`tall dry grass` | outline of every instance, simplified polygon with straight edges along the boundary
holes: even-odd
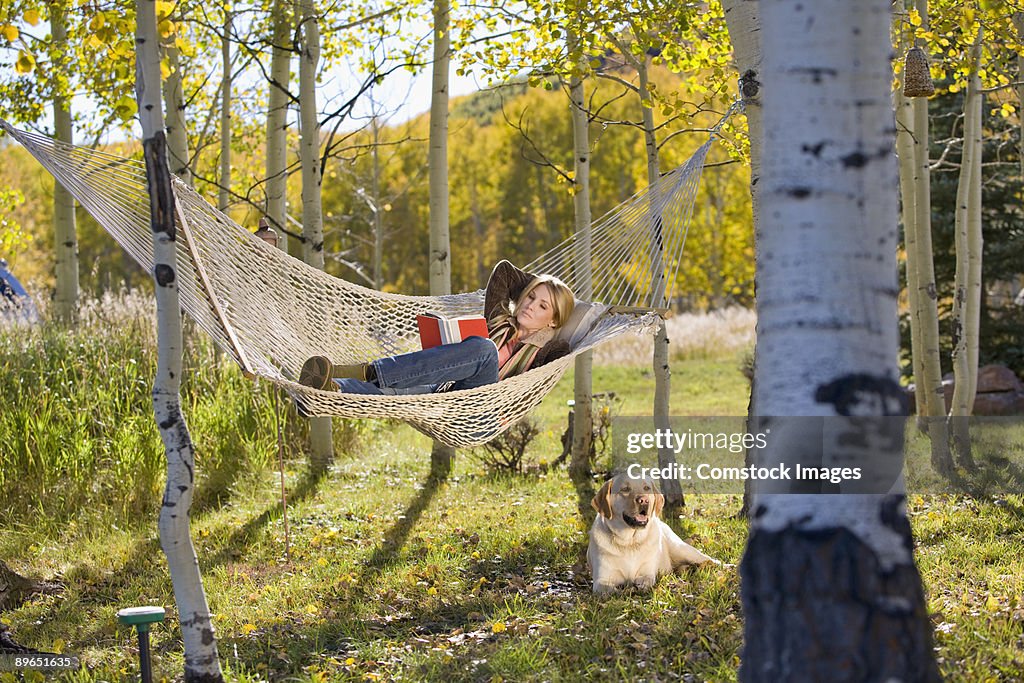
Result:
[[[0,326],[0,448],[0,523],[16,523],[25,517],[57,523],[102,508],[111,519],[131,518],[159,506],[163,486],[164,450],[155,422],[151,394],[156,361],[155,304],[150,294],[123,292],[81,302],[79,323],[71,327],[47,321],[37,325],[7,324]],[[269,386],[248,381],[235,366],[219,358],[207,336],[192,329],[186,333],[181,403],[197,449],[197,503],[222,497],[227,490],[244,485],[271,463],[277,452],[273,393]]]
[[[755,334],[756,315],[753,311],[738,307],[729,308],[705,313],[687,313],[674,315],[666,321],[672,360],[725,360],[734,358],[739,360],[753,349]],[[595,349],[595,363],[629,365],[650,365],[652,356],[653,338],[649,335],[624,335]]]

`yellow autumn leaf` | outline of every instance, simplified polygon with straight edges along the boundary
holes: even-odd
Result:
[[[23,17],[24,21],[32,26],[36,26],[40,20],[39,12],[35,9],[30,9],[24,12]]]
[[[102,47],[103,43],[95,33],[91,33],[89,37],[86,42],[87,46],[93,49],[98,49],[96,48]]]
[[[160,64],[161,78],[165,80],[170,76],[171,70],[167,60],[161,60]]]
[[[430,595],[437,595],[437,588],[432,586],[427,589],[427,594]]]
[[[920,15],[916,9],[911,9],[909,13],[909,20],[912,26],[917,27],[922,25],[922,20]]]
[[[7,41],[12,42],[18,38],[20,34],[18,28],[12,25],[4,25],[0,30]]]
[[[59,654],[63,653],[65,646],[65,642],[61,639],[57,639],[53,641],[51,648],[53,652]]]
[[[248,635],[257,630],[257,627],[251,623],[247,623],[242,626],[241,630],[244,635]]]
[[[493,633],[500,633],[506,631],[506,624],[503,622],[495,622],[491,629]]]
[[[319,609],[316,605],[312,604],[307,604],[305,608],[306,613],[314,615],[319,613]]]
[[[115,106],[115,113],[120,117],[122,121],[126,121],[134,117],[137,112],[137,102],[132,98],[126,95],[119,99]]]
[[[105,17],[102,13],[97,14],[90,20],[89,25],[90,30],[94,31],[98,30],[104,26],[106,22]]]
[[[998,599],[994,596],[989,596],[986,601],[985,606],[988,611],[998,611],[1001,605]]]
[[[158,29],[161,38],[166,39],[175,34],[176,28],[174,22],[165,19],[159,22]]]
[[[158,19],[169,16],[174,10],[176,3],[172,1],[158,0],[156,3],[155,7]]]
[[[35,67],[35,59],[31,54],[25,51],[20,51],[19,56],[15,64],[15,69],[18,74],[27,74],[32,72]]]

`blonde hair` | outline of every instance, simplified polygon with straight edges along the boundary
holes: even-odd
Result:
[[[553,312],[552,320],[556,329],[560,328],[567,321],[575,306],[575,297],[569,286],[553,275],[542,274],[535,277],[522,292],[512,307],[510,319],[514,323],[516,312],[526,301],[528,296],[539,286],[546,285],[551,293],[551,300]]]

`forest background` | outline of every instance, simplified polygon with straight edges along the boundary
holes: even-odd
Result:
[[[391,292],[428,293],[428,101],[396,100],[395,85],[428,68],[429,6],[411,3],[320,8],[323,40],[320,79],[325,269],[334,275]],[[449,124],[451,283],[454,292],[480,288],[498,258],[525,264],[573,232],[572,127],[562,79],[544,64],[544,50],[524,44],[512,14],[480,5],[453,14],[453,55],[457,70],[492,86],[452,101]],[[266,135],[272,18],[290,4],[233,3],[220,7],[184,2],[158,2],[164,41],[174,54],[164,60],[165,75],[180,76],[193,184],[211,200],[226,187],[227,213],[253,231],[266,207]],[[64,41],[54,40],[53,21],[34,0],[18,0],[0,10],[0,117],[51,134],[54,97],[70,102],[76,141],[125,155],[139,155],[133,88],[132,3],[66,3]],[[1020,123],[1014,88],[1019,46],[1012,34],[986,40],[985,162],[983,167],[984,267],[981,363],[1002,362],[1024,373],[1024,354],[1015,338],[1024,316],[1012,299],[1023,284],[1019,255],[1024,247],[1021,224]],[[703,177],[675,290],[677,309],[690,311],[754,305],[754,252],[746,142],[741,116],[713,149]],[[679,45],[643,46],[652,62],[651,79],[662,169],[671,169],[689,156],[732,101],[736,90],[722,8],[716,3],[674,3]],[[933,25],[925,37],[934,45],[932,71],[940,86],[929,107],[934,123],[932,212],[940,317],[947,321],[952,307],[954,211],[961,140],[963,86],[968,3],[932,3]],[[592,165],[590,187],[593,216],[599,216],[646,185],[646,163],[635,93],[637,75],[620,53],[630,44],[624,35],[596,41],[589,68]],[[54,290],[53,179],[19,147],[0,137],[0,254],[41,299]],[[149,279],[80,207],[76,209],[82,291],[94,296],[123,289],[151,288]],[[301,191],[297,97],[290,95],[287,196],[289,252],[302,259]],[[914,11],[900,15],[894,30],[922,31]],[[230,122],[230,146],[221,145],[217,120],[226,111]],[[378,267],[374,261],[374,240],[379,229],[385,247]],[[557,26],[532,35],[537,44],[560,35]],[[995,3],[992,13],[1013,16],[1012,3]],[[230,153],[230,177],[220,171],[223,154]],[[941,335],[946,352],[951,348],[949,332]]]
[[[572,125],[558,77],[528,83],[525,75],[452,102],[449,125],[452,291],[467,291],[482,287],[493,263],[503,257],[524,264],[573,233],[572,164]],[[386,246],[379,281],[383,290],[417,294],[427,293],[428,186],[426,169],[429,116],[424,112],[397,124],[377,101],[389,82],[386,77],[361,94],[375,113],[335,118],[323,111],[323,209],[326,269],[334,275],[373,287],[374,214],[379,211]],[[753,236],[750,224],[749,171],[739,162],[735,144],[714,148],[698,199],[679,283],[685,309],[753,304]],[[591,97],[593,162],[591,192],[594,217],[601,215],[646,185],[644,140],[629,120],[637,117],[636,103],[618,79],[629,79],[623,60],[610,52],[598,68],[611,78],[598,79]],[[44,292],[53,287],[52,178],[21,149],[5,140],[0,151],[0,206],[6,235],[0,246],[15,273]],[[191,49],[181,53],[192,174],[197,191],[212,199],[219,189],[220,146],[210,119],[218,104],[220,40],[214,27],[186,19],[179,24]],[[725,53],[706,51],[707,74],[684,77],[656,65],[651,78],[658,91],[672,94],[672,102],[658,108],[658,123],[675,136],[661,150],[663,168],[674,168],[707,139],[707,131],[728,105]],[[266,82],[255,92],[238,84],[231,115],[232,174],[228,214],[254,231],[265,204],[264,189]],[[97,293],[123,288],[148,287],[148,274],[139,269],[84,211],[78,210],[82,290]],[[126,136],[134,111],[125,101],[121,109],[112,92],[97,94],[101,104],[77,115],[78,138]],[[288,214],[298,216],[301,208],[297,126],[289,134]],[[0,105],[0,116],[49,130],[42,106],[20,111],[10,99]],[[12,71],[4,89],[12,97],[37,74]],[[300,225],[290,224],[289,252],[301,259]],[[105,145],[117,154],[138,155],[140,147],[135,141]],[[402,113],[426,109],[430,103],[410,101],[402,104]],[[688,93],[687,81],[720,84]],[[178,11],[189,17],[193,11],[181,3]],[[326,101],[338,99],[338,93],[326,92]]]

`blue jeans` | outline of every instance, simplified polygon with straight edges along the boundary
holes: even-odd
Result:
[[[480,337],[471,337],[457,344],[442,345],[423,350],[375,360],[370,364],[377,375],[375,382],[366,382],[353,379],[335,379],[341,391],[347,393],[384,395],[433,393],[446,384],[451,383],[445,390],[469,389],[497,382],[499,370],[497,348],[491,340]]]

